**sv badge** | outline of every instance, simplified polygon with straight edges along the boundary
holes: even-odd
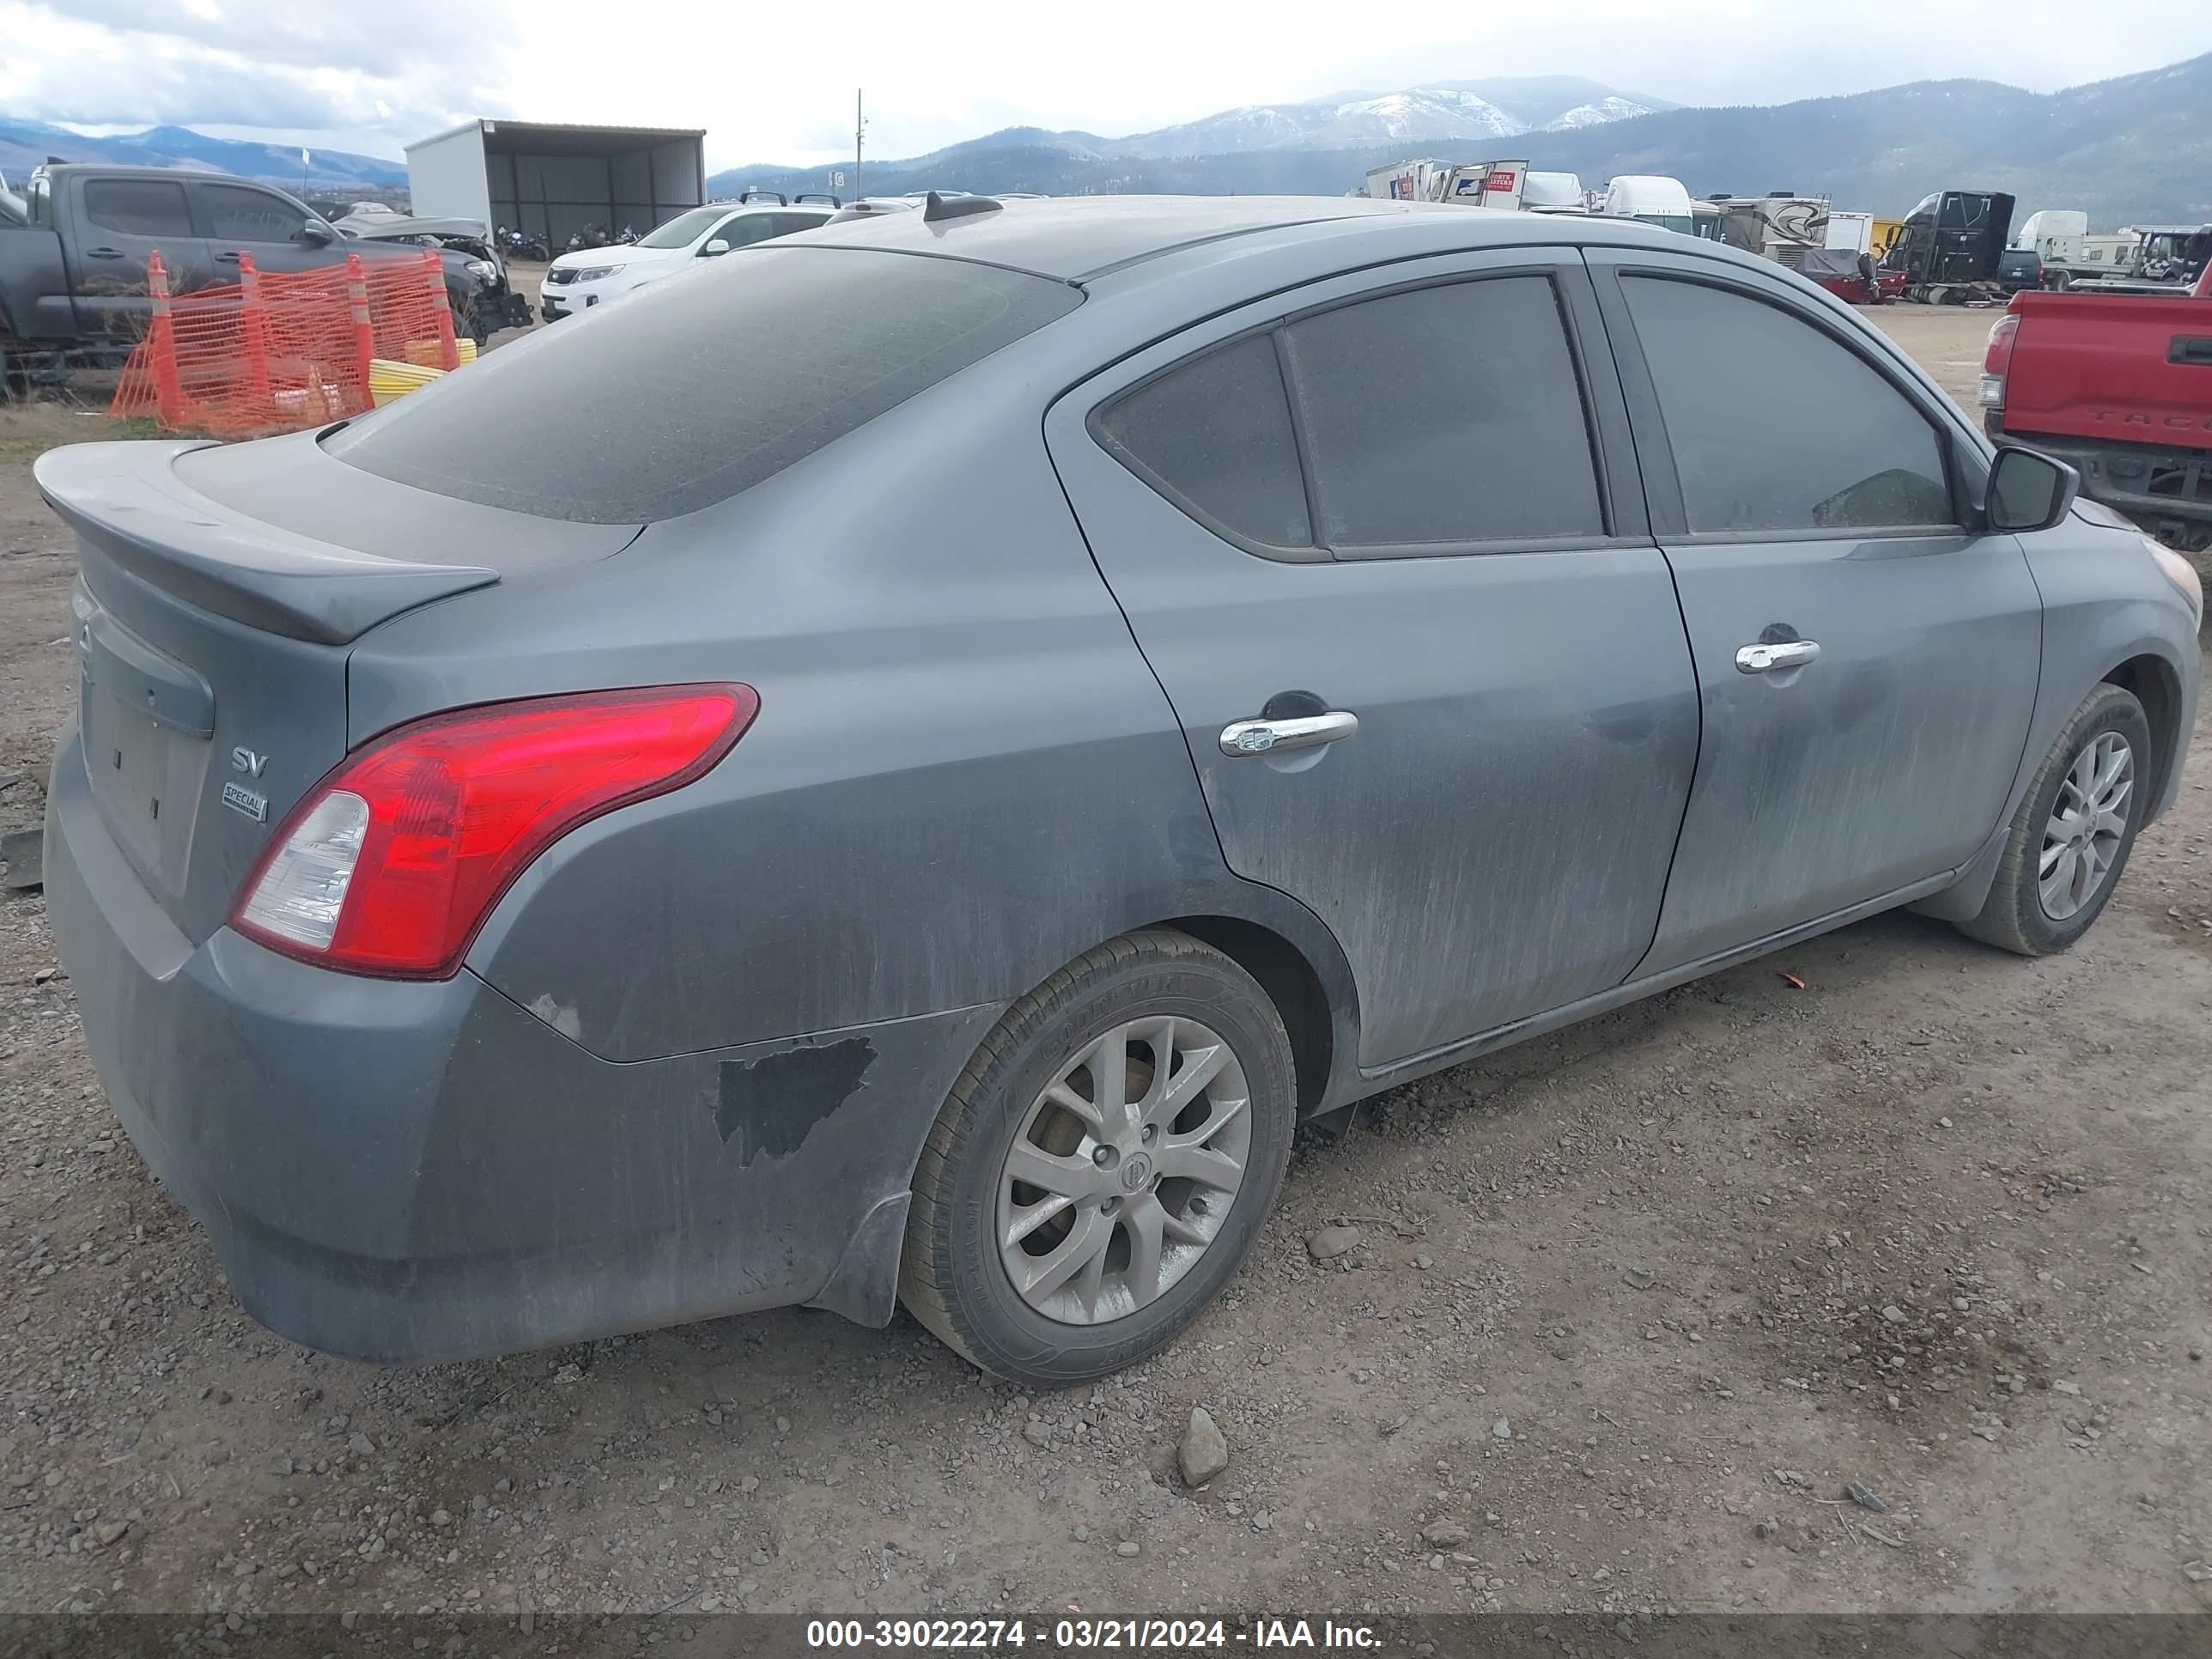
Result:
[[[234,769],[258,778],[261,775],[268,762],[269,757],[257,753],[244,746],[236,746],[231,752],[231,759]]]

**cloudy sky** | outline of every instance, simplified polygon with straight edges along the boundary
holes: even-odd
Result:
[[[1228,8],[1188,0],[1120,0],[1111,6],[1053,7],[1023,0],[733,8],[661,0],[0,0],[0,113],[107,131],[157,123],[398,156],[404,143],[472,116],[706,127],[710,165],[823,160],[850,150],[853,88],[867,88],[869,153],[893,158],[1016,123],[1121,135],[1194,118],[1231,106],[1488,76],[1575,73],[1686,103],[1775,103],[1928,77],[1980,76],[2043,90],[2134,72],[2212,50],[2212,5],[2174,0],[2002,0],[2001,6],[1928,4],[1928,0],[1608,0],[1389,9],[1297,0]]]

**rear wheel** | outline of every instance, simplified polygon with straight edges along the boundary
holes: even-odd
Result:
[[[2014,816],[1996,879],[1981,913],[1960,927],[1972,937],[2022,955],[2039,956],[2065,950],[2086,933],[2106,906],[2123,872],[2148,799],[2147,789],[2151,741],[2148,716],[2133,694],[2109,684],[2100,685],[2069,720],[2041,765]]]
[[[1035,1387],[1066,1386],[1115,1372],[1167,1346],[1213,1297],[1244,1259],[1281,1184],[1296,1115],[1295,1078],[1287,1036],[1277,1012],[1256,982],[1225,955],[1177,933],[1154,929],[1117,939],[1084,955],[1009,1010],[965,1069],[933,1127],[917,1171],[902,1266],[901,1299],[933,1333],[985,1370]]]

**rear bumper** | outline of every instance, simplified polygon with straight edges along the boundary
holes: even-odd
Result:
[[[878,1324],[890,1316],[908,1185],[922,1139],[951,1085],[998,1011],[989,1007],[648,1061],[600,1060],[467,972],[438,984],[378,981],[329,973],[266,951],[224,928],[196,946],[173,928],[118,850],[95,811],[74,729],[56,758],[45,836],[48,904],[99,1074],[118,1118],[155,1172],[205,1227],[244,1309],[277,1334],[325,1352],[395,1364],[464,1358],[802,1302]]]
[[[2142,443],[2116,442],[2008,430],[1999,413],[1984,416],[1985,432],[1994,441],[2014,443],[2050,455],[2075,467],[2081,477],[2083,495],[2137,518],[2168,518],[2196,523],[2212,522],[2212,451]]]

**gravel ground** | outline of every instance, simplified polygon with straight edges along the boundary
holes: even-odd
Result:
[[[2201,723],[2179,809],[2143,837],[2111,911],[2072,954],[2033,963],[1991,952],[1917,917],[1883,918],[1382,1097],[1340,1131],[1303,1133],[1280,1210],[1227,1299],[1173,1352],[1102,1387],[1033,1397],[980,1378],[902,1316],[884,1332],[793,1310],[480,1364],[400,1372],[318,1357],[265,1334],[239,1312],[198,1229],[155,1184],[104,1105],[38,896],[0,897],[0,1610],[790,1611],[1603,1610],[2202,1610],[2212,1604],[2212,730]],[[0,830],[36,821],[51,734],[74,692],[64,622],[72,555],[27,477],[39,448],[103,431],[88,416],[0,414]],[[1961,394],[1987,318],[1899,308],[1878,318]],[[1176,1464],[1195,1407],[1218,1424],[1227,1468],[1193,1491]]]

